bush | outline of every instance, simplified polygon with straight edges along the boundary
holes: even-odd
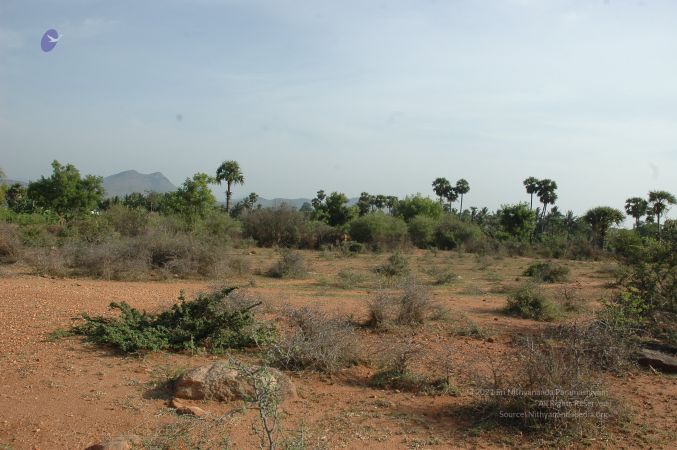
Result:
[[[541,262],[532,263],[523,273],[523,275],[532,277],[535,280],[550,283],[562,282],[568,280],[570,269],[563,265],[549,261]]]
[[[333,373],[342,368],[352,365],[356,359],[355,347],[356,343],[354,329],[348,320],[336,317],[331,317],[321,311],[305,307],[297,310],[291,310],[287,314],[292,330],[271,346],[267,356],[270,364],[286,370],[302,370],[306,369],[319,371],[327,373]]]
[[[450,269],[446,267],[431,266],[431,267],[424,271],[428,275],[433,279],[433,284],[438,285],[443,285],[455,282],[459,279],[458,275]]]
[[[484,239],[484,236],[481,230],[476,224],[463,221],[454,215],[448,214],[442,217],[437,224],[434,235],[435,243],[439,249],[450,250],[461,248],[469,249],[479,246]]]
[[[199,294],[192,300],[185,300],[182,294],[179,298],[180,302],[175,304],[168,310],[157,315],[139,311],[124,302],[110,304],[110,308],[120,312],[120,317],[114,318],[83,314],[84,323],[73,328],[74,333],[85,336],[89,341],[102,345],[110,346],[123,353],[134,353],[165,350],[175,351],[204,349],[214,353],[220,353],[230,348],[241,348],[273,342],[276,333],[273,327],[256,321],[253,310],[259,303],[242,304],[230,295],[235,289],[228,287],[216,290],[208,294]]]
[[[16,225],[4,224],[0,223],[0,263],[11,263],[16,262],[19,256],[21,248],[21,244]]]
[[[401,219],[380,213],[374,213],[360,217],[352,221],[349,226],[349,233],[351,238],[361,243],[369,244],[374,249],[386,249],[399,248],[405,245],[407,241],[407,224]]]
[[[123,236],[132,237],[141,235],[145,233],[148,222],[148,214],[145,209],[135,208],[129,208],[119,204],[115,204],[106,210],[103,216],[111,225],[116,232]]]
[[[265,208],[249,212],[241,217],[244,237],[253,238],[260,246],[269,247],[273,246],[292,247],[307,246],[313,248],[319,246],[321,241],[329,240],[335,232],[334,228],[314,222],[309,222],[306,216],[302,213],[285,206],[275,209]]]
[[[506,311],[511,314],[517,315],[523,318],[546,321],[550,321],[556,319],[556,312],[555,305],[545,295],[539,287],[531,283],[525,283],[508,297]]]
[[[275,265],[268,270],[268,275],[274,278],[303,278],[307,276],[308,272],[304,258],[300,253],[285,249],[281,251],[281,257]]]
[[[349,270],[340,270],[337,275],[338,280],[337,282],[337,286],[343,289],[351,289],[356,287],[360,283],[364,282],[366,278],[365,276]]]
[[[396,294],[391,294],[381,291],[371,300],[368,306],[368,311],[369,315],[366,326],[377,329],[386,329],[393,324],[397,325],[416,326],[422,324],[429,316],[433,312],[434,308],[430,300],[429,294],[425,288],[419,284],[414,278],[406,279],[400,292]]]
[[[405,274],[409,272],[409,264],[407,259],[399,252],[395,252],[395,253],[391,255],[385,263],[375,268],[375,272],[384,275],[388,277],[400,276]]]
[[[492,367],[494,378],[483,383],[486,387],[478,390],[482,396],[470,411],[475,416],[475,420],[517,428],[525,432],[537,435],[554,442],[547,447],[560,447],[553,443],[561,440],[570,446],[572,437],[580,439],[588,436],[597,438],[607,425],[615,425],[621,412],[616,402],[609,397],[602,378],[595,373],[596,362],[587,357],[580,342],[562,341],[553,341],[543,336],[520,338],[517,350],[498,368]],[[510,372],[504,369],[512,366]]]
[[[436,219],[422,215],[418,215],[411,220],[408,225],[409,233],[410,238],[413,244],[419,248],[428,248],[434,244],[434,235],[436,226],[438,221]]]

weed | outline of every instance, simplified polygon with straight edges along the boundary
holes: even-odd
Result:
[[[305,278],[308,274],[307,266],[303,257],[300,253],[285,249],[281,251],[281,257],[275,265],[269,269],[268,274],[270,277],[277,278]]]
[[[555,306],[550,299],[548,299],[542,290],[537,286],[532,283],[525,283],[517,289],[508,297],[506,311],[511,314],[517,315],[523,318],[546,321],[550,321],[555,319],[557,315]]]
[[[523,275],[532,277],[534,280],[542,282],[551,283],[563,282],[568,280],[570,269],[563,265],[549,261],[542,261],[531,264],[524,272]]]

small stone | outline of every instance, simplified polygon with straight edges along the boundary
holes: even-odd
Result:
[[[192,406],[184,406],[176,409],[177,414],[186,415],[192,415],[198,417],[202,417],[208,414],[207,411],[204,410],[198,407]]]

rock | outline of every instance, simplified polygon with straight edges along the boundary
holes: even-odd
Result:
[[[254,393],[252,383],[238,365],[225,361],[217,361],[213,363],[193,369],[185,373],[177,380],[175,396],[182,399],[201,400],[211,400],[230,401],[246,399],[254,397]],[[259,372],[256,376],[259,380],[266,376],[270,385],[278,387],[281,400],[296,397],[295,388],[287,376],[278,370],[269,367],[263,372]],[[250,370],[257,370],[257,366],[243,366]]]
[[[85,450],[126,450],[141,449],[142,441],[140,437],[135,435],[122,435],[114,438],[106,442],[92,445],[86,448]]]
[[[181,407],[176,409],[176,413],[178,414],[185,415],[192,415],[198,417],[202,417],[207,416],[208,412],[198,407],[194,406],[183,406]]]
[[[677,373],[677,357],[656,350],[646,349],[642,349],[639,351],[638,362],[643,365],[649,366],[667,373]]]

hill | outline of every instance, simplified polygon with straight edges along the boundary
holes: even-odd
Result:
[[[105,197],[123,196],[135,192],[143,193],[147,191],[153,191],[161,193],[170,192],[177,189],[162,173],[158,172],[147,174],[143,174],[133,170],[129,170],[103,178],[103,185],[106,192]]]

